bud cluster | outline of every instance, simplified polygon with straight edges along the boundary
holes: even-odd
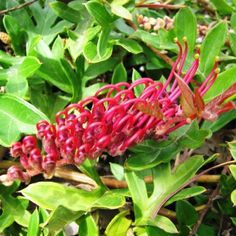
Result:
[[[25,171],[15,166],[9,168],[6,177],[7,181],[12,181],[16,179],[27,182],[32,176],[43,173],[45,177],[52,177],[56,167],[71,164],[81,165],[86,158],[91,159],[95,159],[105,152],[112,156],[122,155],[129,147],[141,142],[146,138],[160,139],[179,127],[188,123],[197,116],[191,112],[195,112],[195,107],[191,110],[185,108],[183,104],[179,104],[179,97],[183,94],[185,89],[190,95],[191,91],[188,85],[194,77],[198,68],[199,62],[199,54],[196,54],[194,61],[189,69],[181,79],[182,71],[186,58],[188,50],[188,45],[184,37],[184,49],[177,39],[176,42],[180,52],[165,83],[158,82],[148,78],[142,78],[132,83],[121,82],[116,84],[108,84],[98,90],[94,96],[88,97],[74,104],[71,104],[62,111],[57,114],[55,118],[56,123],[52,124],[45,120],[38,122],[36,126],[37,130],[36,137],[32,136],[25,136],[22,141],[14,143],[11,149],[11,153],[12,157],[20,159],[20,162]],[[218,74],[217,65],[217,60],[214,68],[206,79],[198,89],[198,97],[202,97],[208,90],[214,82]]]
[[[160,29],[164,29],[169,30],[173,28],[174,26],[174,20],[167,16],[164,16],[164,18],[159,18],[159,17],[155,19],[156,18],[150,17],[150,18],[146,16],[141,15],[137,15],[137,21],[140,27],[145,28],[143,29],[148,31],[152,30],[156,32]]]

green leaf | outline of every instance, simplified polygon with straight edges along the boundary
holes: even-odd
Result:
[[[61,231],[63,227],[81,217],[85,212],[81,211],[76,211],[70,210],[62,206],[58,206],[57,208],[50,213],[50,215],[46,221],[47,222],[44,222],[42,226],[48,228],[49,232],[52,233],[57,233]]]
[[[207,190],[204,187],[200,186],[194,186],[192,187],[186,188],[182,190],[171,198],[166,202],[165,206],[169,205],[174,202],[185,199],[201,194]]]
[[[133,54],[137,54],[142,52],[143,51],[142,48],[139,43],[134,40],[130,39],[123,38],[119,39],[119,40],[115,42],[115,44],[120,46],[122,47],[129,52]]]
[[[27,78],[31,76],[36,72],[34,71],[37,71],[41,65],[40,61],[35,57],[29,56],[27,56],[19,67],[18,71],[19,75],[23,76]]]
[[[204,160],[202,156],[192,156],[184,162],[182,164],[178,165],[175,171],[171,171],[170,164],[163,164],[153,168],[153,181],[154,187],[153,192],[148,201],[148,207],[143,214],[143,219],[139,222],[141,223],[151,215],[159,209],[169,200],[169,196],[177,190],[193,177],[200,168],[205,164]]]
[[[12,193],[11,188],[6,189],[6,187],[2,185],[0,185],[0,195],[1,203],[3,207],[4,214],[7,213],[7,214],[12,216],[14,220],[15,221],[20,225],[26,227],[29,225],[29,220],[30,222],[31,215],[26,209],[28,205],[29,204],[25,204],[25,199],[22,199],[16,198],[11,195]],[[6,217],[6,220],[9,220],[9,218],[7,219]],[[7,190],[9,191],[4,191]]]
[[[110,161],[109,165],[110,163],[110,168],[112,173],[115,177],[116,179],[120,180],[124,180],[124,170],[123,166],[115,163],[111,163]]]
[[[159,39],[157,35],[150,34],[150,33],[143,30],[138,29],[138,30],[135,31],[130,37],[139,39],[140,40],[145,43],[150,45],[158,49],[162,49],[160,45]]]
[[[87,214],[83,219],[81,219],[79,226],[79,235],[82,236],[89,236],[87,235],[99,236],[99,231],[98,227],[91,214]]]
[[[236,71],[236,66],[232,66],[234,67],[230,68],[223,72],[219,74],[216,80],[209,90],[204,96],[205,103],[210,101],[214,98],[220,95],[224,91],[228,89],[229,87],[235,83],[236,83],[236,79],[235,75]],[[225,81],[224,83],[221,81]]]
[[[178,201],[176,204],[176,215],[179,223],[181,224],[190,226],[196,223],[198,219],[198,214],[194,208],[189,202],[185,201]]]
[[[114,68],[117,64],[120,58],[112,57],[108,60],[96,63],[90,64],[85,72],[85,76],[92,78],[94,78],[108,71],[113,71]]]
[[[145,87],[145,85],[141,84],[137,86],[135,86],[134,91],[136,97],[139,97],[143,91]],[[132,71],[132,81],[133,83],[137,80],[141,78],[141,76],[138,71],[137,72],[134,68]]]
[[[3,51],[0,50],[0,62],[1,64],[9,66],[12,65],[19,63],[20,60],[21,62],[22,58],[18,56],[14,56],[14,57],[8,54]]]
[[[109,35],[111,31],[110,27],[104,27],[101,32],[99,36],[98,42],[97,44],[97,48],[98,56],[102,58],[105,54],[107,49],[109,39]]]
[[[209,74],[213,66],[215,59],[215,57],[219,55],[222,46],[224,45],[226,37],[227,29],[227,24],[224,22],[220,22],[209,31],[206,36],[201,47],[200,62],[200,67],[199,67],[202,73],[206,76]]]
[[[208,121],[204,121],[201,127],[201,128],[205,129],[209,129],[213,132],[215,132],[219,130],[229,123],[230,122],[235,119],[236,119],[236,110],[232,110],[232,111],[227,112],[223,114],[214,122]]]
[[[105,232],[105,235],[109,236],[120,235],[126,235],[129,228],[132,222],[131,220],[126,218],[125,216],[130,213],[128,212],[130,211],[122,211],[113,218],[108,225]]]
[[[126,170],[125,173],[125,178],[127,182],[129,190],[131,194],[134,206],[135,218],[136,221],[140,220],[143,216],[145,212],[148,208],[148,197],[145,182],[143,178],[140,173],[141,172],[129,171]]]
[[[7,15],[5,15],[3,20],[4,26],[11,39],[11,44],[13,48],[15,53],[19,55],[24,55],[24,47],[21,46],[25,44],[25,35],[23,31],[21,30],[19,25],[15,18],[11,16]]]
[[[236,30],[236,13],[232,13],[230,20],[231,26],[234,30],[235,32]]]
[[[49,45],[57,35],[65,30],[65,28],[71,27],[73,24],[65,20],[59,20],[56,14],[52,10],[49,5],[50,4],[45,4],[44,8],[38,1],[32,4],[27,8],[22,8],[17,11],[10,13],[21,27],[21,30],[26,32],[28,36],[28,42],[30,43],[36,35],[41,35],[43,40]],[[19,4],[18,1],[13,0],[11,1],[7,1],[7,8],[14,7]],[[32,17],[33,14],[33,19]]]
[[[236,33],[232,32],[230,32],[229,36],[230,42],[230,46],[233,52],[234,56],[236,55]]]
[[[111,5],[111,9],[112,13],[118,16],[127,20],[133,21],[132,20],[132,14],[124,7],[120,5],[113,3]]]
[[[37,182],[39,183],[32,184],[25,188],[21,192],[25,197],[41,207],[51,210],[55,210],[59,206],[65,207],[70,210],[77,211],[89,211],[93,208],[114,209],[118,208],[124,205],[125,201],[124,197],[121,196],[110,191],[104,192],[97,189],[90,192],[72,187],[64,186],[64,185],[52,182]],[[60,198],[53,198],[50,196],[60,196]],[[47,191],[43,190],[47,189]]]
[[[35,210],[32,214],[30,218],[29,224],[27,232],[27,236],[37,236],[39,232],[39,214],[37,209],[35,209]]]
[[[50,4],[50,5],[53,11],[60,17],[73,23],[78,23],[81,19],[80,12],[75,10],[66,4],[62,2],[56,1],[51,3]]]
[[[192,61],[193,61],[193,54],[196,40],[197,30],[197,24],[196,17],[193,13],[191,9],[186,7],[186,8],[181,9],[177,14],[175,20],[175,27],[176,37],[177,37],[179,41],[183,43],[183,37],[186,37],[189,49],[189,52],[186,60],[187,60],[185,67],[187,69]]]
[[[122,62],[120,63],[115,67],[112,77],[112,83],[115,84],[121,82],[127,82],[127,73],[125,68]]]
[[[96,63],[107,60],[107,59],[111,57],[113,49],[111,45],[109,45],[106,49],[104,55],[103,53],[103,57],[100,57],[97,52],[97,48],[95,44],[91,41],[87,43],[84,48],[83,51],[84,56],[89,63]]]
[[[211,136],[211,134],[210,130],[202,129],[200,129],[196,121],[195,121],[191,123],[191,124],[183,126],[170,134],[171,139],[172,138],[174,142],[177,142],[178,140],[178,145],[180,145],[184,148],[194,148],[192,149],[199,147],[204,143],[206,138]]]
[[[0,144],[7,147],[11,146],[13,143],[19,139],[22,133],[27,134],[32,134],[36,132],[35,126],[38,121],[43,119],[48,121],[48,118],[41,112],[32,105],[21,99],[15,96],[8,94],[0,94],[0,121],[1,125],[6,128],[0,130]]]
[[[229,142],[228,143],[229,149],[232,156],[235,161],[236,159],[236,140],[233,141]]]
[[[54,42],[52,48],[52,53],[54,58],[59,60],[63,58],[64,56],[64,45],[63,41],[60,37],[59,35]]]
[[[67,60],[63,58],[64,59],[57,60],[59,59],[54,59],[52,53],[47,45],[43,41],[39,41],[41,42],[37,45],[38,55],[38,57],[42,63],[41,67],[36,71],[36,74],[41,77],[41,78],[54,85],[63,91],[64,91],[72,95],[72,101],[78,101],[79,99],[81,86],[80,88],[81,81],[80,80],[76,75],[73,69]]]
[[[215,7],[218,12],[223,15],[231,14],[233,12],[233,8],[228,4],[226,0],[210,0]]]
[[[229,168],[231,172],[231,173],[235,180],[236,180],[236,165],[230,165]],[[235,150],[236,152],[236,149]]]
[[[113,20],[112,16],[110,14],[105,7],[105,6],[96,1],[94,1],[92,0],[85,4],[86,7],[89,13],[97,22],[99,24],[103,27],[107,27]]]
[[[236,190],[234,190],[231,194],[231,200],[233,203],[235,207],[236,204]]]
[[[153,220],[149,220],[147,223],[148,225],[157,227],[165,231],[166,232],[173,234],[179,233],[178,232],[178,231],[174,223],[168,218],[164,216],[159,215]]]
[[[168,162],[180,151],[180,147],[177,143],[173,142],[170,140],[165,141],[157,142],[153,140],[145,140],[145,141],[141,143],[130,149],[132,153],[131,152],[131,157],[126,160],[125,164],[125,168],[135,170],[142,170],[150,168],[160,164],[160,163],[164,163]]]

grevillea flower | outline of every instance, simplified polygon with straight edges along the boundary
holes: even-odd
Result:
[[[149,78],[142,78],[130,84],[125,82],[121,82],[116,84],[108,84],[98,90],[95,95],[84,99],[75,104],[71,104],[55,116],[56,124],[51,124],[44,120],[37,123],[36,127],[37,131],[36,137],[32,136],[25,136],[21,142],[16,142],[11,149],[11,155],[15,158],[19,158],[24,171],[17,167],[11,167],[8,171],[6,177],[8,181],[12,181],[16,179],[23,181],[29,181],[30,177],[42,173],[47,177],[52,176],[56,167],[68,164],[75,164],[80,165],[86,158],[91,159],[97,159],[104,151],[112,156],[117,156],[122,154],[131,146],[141,142],[146,138],[160,139],[160,137],[164,137],[177,128],[189,123],[197,117],[208,119],[217,118],[218,114],[234,108],[234,103],[229,103],[222,105],[225,99],[233,92],[229,92],[224,97],[216,99],[218,107],[214,107],[214,102],[205,105],[201,97],[207,92],[214,82],[218,73],[218,60],[216,60],[214,67],[207,78],[193,93],[188,85],[194,77],[197,71],[199,63],[199,48],[191,66],[185,74],[182,73],[188,50],[188,45],[184,38],[184,49],[178,40],[177,42],[180,52],[165,83],[153,80]],[[143,88],[141,93],[137,95],[136,91],[138,87]],[[170,89],[166,88],[170,85]]]

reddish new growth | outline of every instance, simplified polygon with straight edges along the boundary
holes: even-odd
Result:
[[[202,97],[214,83],[218,73],[218,59],[209,75],[199,88],[193,94],[188,85],[194,77],[198,68],[199,62],[199,49],[195,57],[194,61],[188,71],[182,76],[182,70],[187,56],[188,46],[184,39],[184,49],[177,40],[176,42],[179,48],[180,52],[167,80],[164,85],[149,78],[143,78],[136,81],[131,84],[124,82],[106,85],[98,90],[94,96],[85,99],[75,104],[70,105],[56,115],[56,124],[51,124],[46,121],[40,121],[37,125],[37,139],[33,136],[25,136],[21,142],[16,142],[11,149],[11,155],[15,158],[19,158],[21,164],[26,171],[23,172],[20,168],[13,166],[7,171],[7,180],[12,181],[16,179],[23,181],[28,182],[32,176],[42,173],[47,177],[52,176],[56,166],[60,166],[68,164],[75,164],[80,165],[86,158],[95,159],[105,152],[112,156],[122,155],[130,146],[142,142],[146,137],[157,139],[190,122],[196,117],[212,118],[211,112],[212,104],[203,105]],[[233,103],[227,103],[224,107],[220,107],[226,97],[217,100],[218,109],[214,106],[214,118],[223,111],[232,109]],[[137,97],[136,92],[137,87],[142,88],[142,92]],[[166,88],[171,85],[170,89]]]

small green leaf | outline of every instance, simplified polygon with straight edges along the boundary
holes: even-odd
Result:
[[[231,194],[231,200],[233,203],[235,207],[236,205],[236,190],[234,190]]]
[[[145,87],[145,85],[141,84],[137,86],[135,86],[134,90],[136,98],[137,97],[139,97],[143,91]],[[137,80],[141,78],[141,75],[134,69],[133,68],[132,75],[132,81],[133,83]]]
[[[122,38],[117,41],[116,42],[115,44],[120,46],[122,47],[129,52],[135,54],[141,53],[143,51],[142,48],[139,43],[134,40],[130,39]]]
[[[236,33],[232,32],[229,34],[230,44],[230,46],[233,52],[234,56],[236,56]]]
[[[213,66],[215,59],[215,57],[219,55],[221,47],[224,45],[226,37],[227,29],[227,24],[224,22],[220,22],[208,32],[205,38],[201,47],[200,62],[200,69],[202,73],[206,76],[209,74]]]
[[[210,0],[210,2],[212,2],[218,12],[223,15],[231,14],[233,12],[233,8],[228,4],[226,0]]]
[[[190,8],[182,8],[177,14],[175,20],[175,28],[176,36],[180,42],[183,42],[182,38],[186,36],[189,49],[189,51],[186,61],[187,59],[187,62],[185,66],[187,70],[192,60],[193,62],[193,53],[195,45],[197,32],[197,25],[196,16],[195,16]]]
[[[81,217],[84,213],[83,211],[76,211],[70,210],[62,206],[58,206],[55,210],[50,213],[50,215],[47,220],[43,223],[42,227],[47,227],[50,233],[58,233],[63,227]]]
[[[204,101],[207,102],[211,101],[214,98],[220,95],[221,94],[231,86],[235,83],[236,83],[236,79],[235,75],[236,71],[236,66],[232,66],[234,67],[230,68],[223,72],[219,74],[216,80],[209,90],[204,96]],[[224,81],[226,82],[221,82]]]
[[[236,140],[235,140],[231,142],[228,142],[230,152],[234,160],[236,160]]]
[[[30,218],[29,224],[27,232],[27,236],[37,236],[39,232],[39,214],[37,209],[35,209],[35,210],[32,214]]]
[[[229,168],[231,172],[231,173],[235,180],[236,180],[236,165],[230,165]],[[236,150],[236,149],[235,148],[235,150]]]
[[[100,57],[97,52],[97,48],[95,44],[93,42],[89,41],[85,46],[83,50],[83,52],[84,56],[89,63],[96,63],[107,60],[107,59],[111,57],[113,49],[111,45],[109,45],[106,49],[104,55],[103,53],[103,57]]]
[[[171,198],[166,202],[165,206],[169,205],[174,202],[177,201],[189,198],[195,196],[196,196],[206,191],[207,190],[203,187],[201,186],[195,186],[187,188],[186,188],[182,190]]]
[[[101,58],[105,55],[108,44],[110,31],[111,31],[110,27],[104,27],[101,32],[99,36],[98,42],[97,44],[97,48],[98,56]]]
[[[112,173],[115,177],[116,179],[120,180],[124,180],[124,170],[123,166],[115,163],[111,163],[110,161],[109,165],[110,163],[110,168]]]
[[[227,112],[223,114],[214,122],[208,121],[204,121],[201,127],[204,129],[209,129],[213,132],[215,132],[219,130],[229,123],[230,122],[235,119],[236,119],[236,110],[232,110],[232,111]]]
[[[130,212],[128,211],[122,211],[113,218],[108,225],[105,232],[105,235],[108,236],[121,235],[119,236],[126,235],[129,228],[132,222],[132,221],[128,219],[125,216]]]
[[[21,29],[18,23],[15,18],[9,15],[5,15],[3,20],[4,26],[11,39],[11,44],[16,54],[23,55],[24,55],[24,47],[21,46],[25,44],[25,35],[23,31]]]
[[[103,27],[105,27],[109,26],[110,23],[112,23],[113,19],[111,15],[107,10],[104,5],[100,4],[99,2],[95,1],[92,0],[85,4],[86,7],[89,13],[97,22],[99,24]]]
[[[198,214],[194,208],[189,202],[185,201],[178,201],[176,204],[176,215],[179,223],[190,226],[197,222],[198,217]]]
[[[132,15],[128,10],[128,9],[120,5],[113,3],[111,5],[111,9],[112,13],[118,16],[127,20],[133,21],[132,20]]]
[[[130,149],[132,153],[130,159],[129,157],[125,163],[125,167],[128,169],[137,170],[142,170],[150,168],[160,164],[161,163],[165,163],[170,161],[180,150],[180,146],[176,143],[168,140],[169,141],[164,141],[158,142],[151,140],[147,140],[142,143],[137,145],[134,147]]]
[[[173,234],[179,233],[178,232],[178,231],[174,223],[168,218],[164,216],[159,215],[153,220],[149,220],[147,223],[147,225],[154,226],[159,228],[165,231],[166,232]]]
[[[82,218],[79,225],[79,235],[82,236],[89,236],[87,235],[99,236],[99,231],[98,227],[91,214],[88,214]]]
[[[115,84],[121,82],[126,82],[127,80],[127,73],[125,68],[122,62],[116,66],[113,73],[112,78],[112,83]]]
[[[53,11],[60,17],[73,23],[79,23],[81,19],[81,17],[80,12],[75,10],[64,3],[59,1],[55,1],[55,2],[50,3],[50,5]]]
[[[52,48],[52,53],[54,58],[60,60],[58,59],[62,59],[64,56],[64,45],[63,41],[60,37],[59,35],[54,42]]]
[[[234,30],[235,32],[236,30],[236,13],[234,12],[233,12],[230,19],[231,26]]]
[[[126,170],[125,173],[125,178],[127,182],[132,198],[134,206],[135,217],[136,221],[142,218],[145,211],[148,207],[148,197],[145,182],[143,178],[140,173],[141,172],[129,171]]]
[[[0,198],[4,214],[7,213],[7,214],[12,216],[14,220],[15,221],[20,225],[26,227],[28,227],[31,216],[31,215],[26,209],[28,206],[28,201],[25,199],[16,198],[11,195],[12,193],[11,188],[7,188],[7,190],[5,186],[0,185]],[[6,220],[9,220],[7,216]],[[14,188],[16,186],[15,184]]]
[[[36,132],[36,128],[35,126],[38,121],[43,119],[48,121],[48,118],[41,112],[32,105],[21,99],[15,96],[8,94],[0,94],[0,121],[1,125],[6,128],[0,130],[0,144],[7,147],[11,146],[13,143],[19,139],[22,133],[27,134],[32,134]]]
[[[27,55],[20,66],[19,65],[18,74],[20,75],[27,78],[31,76],[36,72],[34,71],[37,71],[41,65],[41,63],[36,57],[28,56]]]
[[[138,29],[138,30],[135,31],[130,37],[139,39],[140,40],[145,43],[154,47],[158,49],[162,49],[160,45],[159,39],[157,35],[150,34],[150,33],[143,30]]]

